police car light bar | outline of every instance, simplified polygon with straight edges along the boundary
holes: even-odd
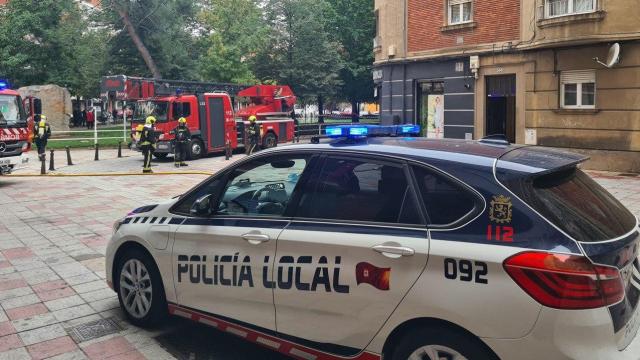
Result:
[[[9,88],[9,82],[6,80],[4,80],[0,79],[0,90],[4,90]]]
[[[337,126],[328,126],[326,129],[326,136],[330,138],[353,138],[351,139],[379,136],[401,136],[418,135],[420,132],[420,125],[394,125],[390,126],[378,125],[339,125]]]

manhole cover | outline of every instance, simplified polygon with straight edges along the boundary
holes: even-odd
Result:
[[[79,343],[118,332],[123,329],[111,318],[103,319],[79,325],[68,330],[69,335],[78,343]]]

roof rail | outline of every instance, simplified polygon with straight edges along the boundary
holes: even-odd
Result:
[[[507,138],[506,135],[502,134],[493,134],[495,135],[490,135],[482,138],[479,142],[488,144],[499,145],[509,145],[511,144]]]

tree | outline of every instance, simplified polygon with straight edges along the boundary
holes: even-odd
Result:
[[[196,62],[198,51],[194,47],[194,35],[196,8],[193,0],[102,0],[103,12],[102,21],[105,26],[113,31],[114,35],[109,42],[109,57],[107,65],[111,74],[117,72],[129,75],[187,79],[196,77]]]
[[[205,32],[201,47],[205,50],[200,60],[200,74],[203,79],[211,81],[226,82],[247,84],[256,83],[257,80],[253,70],[255,62],[260,60],[255,56],[267,40],[267,28],[258,3],[254,0],[207,0],[200,14],[200,20]]]
[[[256,72],[262,81],[273,81],[290,85],[294,91],[303,101],[307,101],[311,98],[317,98],[321,112],[324,99],[335,95],[341,83],[338,75],[342,65],[338,51],[340,47],[339,43],[332,39],[332,32],[330,28],[330,19],[335,16],[330,5],[324,0],[268,0],[265,7],[265,14],[269,28],[269,37],[258,56],[260,61],[256,63]]]
[[[69,88],[72,93],[86,95],[96,95],[104,54],[103,42],[99,34],[89,29],[87,22],[74,0],[43,0],[39,1],[23,0],[12,0],[0,12],[0,73],[4,72],[18,86],[51,83]]]
[[[365,101],[374,101],[373,91],[374,85],[372,75],[372,66],[374,59],[372,48],[372,41],[375,35],[374,0],[327,0],[333,8],[335,13],[332,24],[336,34],[342,45],[340,54],[344,65],[340,73],[342,84],[338,94],[339,97],[349,101],[352,105],[352,121],[359,121],[359,103]]]

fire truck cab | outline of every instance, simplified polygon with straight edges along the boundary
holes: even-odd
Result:
[[[27,154],[31,147],[33,136],[33,127],[35,114],[41,113],[41,104],[40,100],[32,97],[28,97],[22,100],[18,92],[10,89],[8,81],[0,79],[0,175],[9,174],[30,161]]]

